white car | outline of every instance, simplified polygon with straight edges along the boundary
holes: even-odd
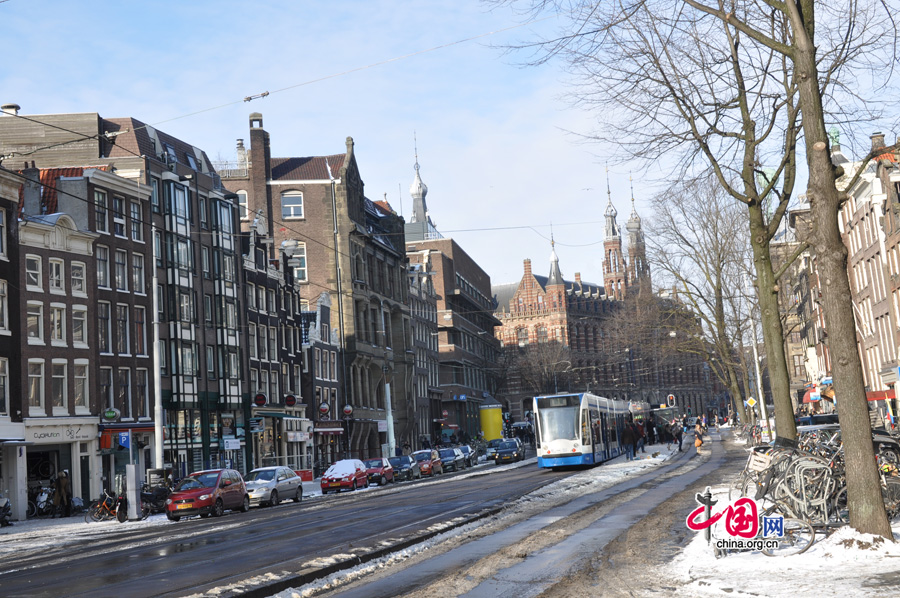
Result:
[[[300,502],[303,497],[303,488],[301,478],[292,469],[282,466],[275,466],[255,469],[245,476],[245,483],[252,506],[259,506],[263,505],[274,506],[284,499],[292,499],[296,502]]]

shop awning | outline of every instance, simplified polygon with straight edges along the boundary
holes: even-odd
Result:
[[[293,414],[284,413],[280,412],[272,412],[258,411],[253,414],[253,417],[267,417],[290,420],[303,421],[309,421],[308,418],[299,417]]]
[[[889,390],[877,391],[867,391],[866,395],[868,401],[875,401],[889,399],[896,399],[896,394],[894,389],[887,389]]]
[[[318,434],[330,435],[336,435],[343,434],[344,430],[340,428],[314,428],[314,432]]]

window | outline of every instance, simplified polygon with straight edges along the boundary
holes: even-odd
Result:
[[[207,363],[207,374],[209,379],[214,381],[215,377],[215,353],[213,345],[207,345],[206,349],[207,349],[206,361]]]
[[[148,381],[148,370],[144,369],[136,369],[135,374],[135,381],[134,385],[135,397],[135,401],[138,411],[137,415],[140,417],[149,417],[150,409],[149,404]]]
[[[200,223],[202,228],[207,229],[209,228],[208,223],[208,217],[207,198],[201,197],[199,201]]]
[[[142,306],[134,306],[134,349],[136,355],[147,355],[146,336],[146,308]]]
[[[193,345],[189,343],[185,343],[181,349],[181,374],[184,376],[194,376],[197,372],[197,366],[195,352]]]
[[[156,267],[163,267],[162,240],[161,232],[155,230],[154,235],[154,255],[156,262]]]
[[[43,344],[43,304],[38,302],[28,302],[26,312],[26,324],[27,336],[29,344]]]
[[[268,312],[275,314],[277,313],[276,300],[276,296],[274,290],[268,289]]]
[[[208,279],[211,278],[210,265],[210,249],[206,246],[201,246],[201,251],[202,267],[203,277]]]
[[[8,359],[4,358],[0,358],[0,414],[8,414],[9,402],[9,370]]]
[[[80,262],[72,262],[70,265],[70,274],[71,290],[74,295],[86,295],[85,276],[85,264]]]
[[[235,281],[234,263],[234,256],[226,253],[223,257],[223,279],[226,281]]]
[[[108,367],[101,367],[99,371],[100,373],[100,377],[99,384],[101,405],[105,404],[105,408],[115,408],[113,393],[112,378],[112,368]]]
[[[296,219],[304,217],[303,208],[303,196],[301,192],[295,191],[288,191],[281,194],[282,216],[283,219]]]
[[[259,346],[260,350],[260,359],[264,360],[268,360],[268,328],[263,325],[259,325],[259,338],[260,342]]]
[[[336,361],[336,352],[332,351],[330,354],[331,360],[331,366],[332,380],[337,380],[338,378],[337,374]]]
[[[174,185],[174,210],[177,217],[188,219],[188,199],[186,189],[179,185]]]
[[[322,375],[321,356],[321,350],[317,348],[314,351],[314,367],[315,377],[320,380]]]
[[[105,288],[109,288],[109,249],[101,245],[96,246],[97,272],[97,281],[98,287]]]
[[[54,259],[50,259],[48,263],[49,267],[49,288],[51,292],[64,293],[64,263],[60,260]]]
[[[98,302],[97,308],[98,328],[98,344],[99,352],[107,354],[111,352],[111,321],[110,304],[106,302]]]
[[[160,371],[162,375],[166,375],[167,371],[167,358],[168,354],[167,341],[165,340],[160,340],[159,343],[158,356],[158,360]]]
[[[140,294],[145,294],[144,260],[144,256],[137,253],[132,253],[132,283],[134,292]]]
[[[233,216],[232,211],[232,206],[225,203],[219,203],[220,227],[220,231],[226,233],[231,233],[233,230],[233,224],[232,220]]]
[[[28,365],[28,389],[27,391],[29,407],[39,408],[44,406],[44,364],[43,360],[29,360]]]
[[[117,377],[118,391],[118,402],[122,407],[121,413],[123,418],[132,418],[131,392],[130,384],[131,374],[130,369],[126,368],[119,368]]]
[[[87,312],[86,307],[73,307],[72,319],[73,345],[87,346],[88,341],[87,334]]]
[[[0,332],[9,332],[10,328],[8,294],[8,283],[4,280],[0,280]]]
[[[155,178],[151,178],[151,204],[153,212],[160,213],[160,198],[159,187],[160,185],[159,180]]]
[[[140,203],[133,200],[130,204],[130,214],[131,236],[134,241],[144,241],[141,207]]]
[[[225,309],[225,324],[228,330],[233,331],[237,329],[237,314],[236,305],[232,301],[226,302]]]
[[[204,319],[206,326],[213,327],[213,307],[212,296],[208,294],[204,294]]]
[[[303,282],[307,282],[306,244],[298,242],[297,246],[294,250],[293,255],[288,263],[293,269],[294,277],[296,281]]]
[[[67,406],[67,367],[65,362],[59,363],[54,361],[51,365],[51,378],[50,399],[52,408],[65,409]]]
[[[195,321],[194,314],[193,295],[188,291],[179,291],[179,321],[189,323]]]
[[[127,276],[128,263],[127,256],[127,251],[123,250],[115,250],[115,279],[116,289],[122,291],[128,291]]]
[[[66,310],[65,306],[51,305],[50,310],[50,335],[51,343],[55,345],[65,345],[65,322]]]
[[[88,371],[88,365],[86,361],[78,361],[76,360],[73,367],[74,387],[74,391],[73,402],[76,409],[81,408],[86,409],[88,406],[89,388]]]
[[[41,258],[37,256],[29,255],[26,258],[26,285],[35,289],[36,290],[42,290]]]
[[[108,201],[106,193],[100,190],[94,190],[95,212],[95,226],[97,232],[108,233],[108,218],[107,214],[108,210]]]
[[[238,197],[238,202],[240,218],[242,220],[249,220],[250,218],[249,212],[248,195],[246,191],[239,190],[235,193]]]
[[[7,248],[6,235],[7,237],[6,224],[6,212],[4,209],[0,209],[0,256],[6,257],[7,251],[6,246]]]
[[[277,360],[277,332],[275,327],[269,327],[269,353],[271,361]]]
[[[120,354],[130,354],[129,337],[129,305],[118,304],[116,307],[116,318],[117,322],[116,329],[116,351]]]
[[[157,322],[161,322],[165,321],[165,291],[163,285],[157,285]]]
[[[120,197],[114,197],[113,202],[113,211],[114,233],[116,236],[125,237],[125,200]]]
[[[247,308],[255,311],[257,309],[256,302],[256,293],[255,286],[249,283],[247,286]]]
[[[228,355],[228,377],[233,380],[240,379],[240,364],[238,352],[235,350],[229,350]]]

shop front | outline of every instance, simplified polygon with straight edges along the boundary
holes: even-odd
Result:
[[[146,479],[146,470],[153,467],[152,456],[153,456],[154,430],[152,422],[145,422],[133,423],[100,423],[100,453],[102,465],[102,477],[106,488],[112,491],[121,491],[127,465],[132,464],[136,466],[137,476],[142,481]]]
[[[26,445],[24,424],[10,421],[8,417],[0,417],[0,495],[10,500],[13,520],[24,520],[27,506],[26,465]]]
[[[24,479],[20,479],[29,494],[40,493],[40,487],[51,487],[60,471],[68,471],[73,497],[79,497],[86,503],[100,495],[103,484],[98,447],[98,423],[95,417],[66,417],[62,418],[26,418],[24,422],[24,443],[16,453],[24,453]]]

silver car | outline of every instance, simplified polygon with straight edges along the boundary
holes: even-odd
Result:
[[[260,468],[253,470],[244,477],[246,486],[252,507],[262,505],[275,506],[283,499],[292,499],[296,502],[301,502],[303,495],[303,488],[300,476],[290,468],[282,466]]]

